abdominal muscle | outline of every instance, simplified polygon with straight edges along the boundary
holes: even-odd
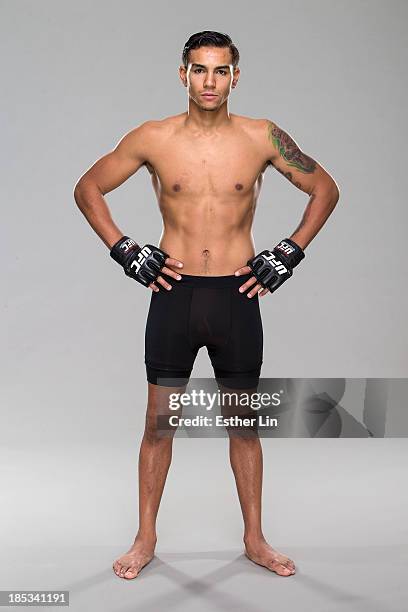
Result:
[[[184,264],[182,269],[179,270],[180,274],[218,276],[233,275],[236,270],[247,265],[246,261],[255,255],[254,251],[251,236],[245,236],[237,237],[233,240],[227,238],[220,243],[213,240],[208,240],[204,242],[197,240],[187,240],[168,232],[164,231],[159,247],[171,257],[180,261]]]
[[[191,202],[189,207],[177,206],[177,213],[172,206],[167,207],[162,203],[161,208],[163,216],[164,227],[159,246],[164,251],[184,264],[180,274],[215,276],[233,275],[236,270],[247,265],[246,261],[255,255],[253,239],[251,231],[253,213],[248,214],[248,208],[239,210],[239,206],[230,209],[230,205],[204,204],[194,206],[194,214],[191,208]]]

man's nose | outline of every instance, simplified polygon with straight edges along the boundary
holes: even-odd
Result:
[[[204,86],[209,87],[213,87],[215,84],[215,78],[213,73],[209,72],[207,72],[204,81]]]

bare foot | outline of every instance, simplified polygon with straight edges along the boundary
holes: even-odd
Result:
[[[139,536],[136,536],[135,541],[129,551],[120,557],[113,563],[113,567],[115,574],[122,578],[131,579],[137,577],[143,567],[149,563],[154,556],[154,551],[156,543],[156,538],[143,538]]]
[[[271,570],[282,576],[289,576],[295,574],[295,564],[291,559],[275,550],[268,544],[264,538],[248,539],[244,538],[245,550],[246,555],[250,560]]]

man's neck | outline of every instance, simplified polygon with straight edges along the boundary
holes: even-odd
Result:
[[[226,100],[219,109],[212,111],[205,110],[201,108],[193,101],[189,98],[188,108],[188,112],[186,113],[185,126],[203,133],[210,133],[217,132],[219,129],[230,125],[231,120],[228,108],[228,101]]]

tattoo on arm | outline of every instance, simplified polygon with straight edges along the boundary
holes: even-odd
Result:
[[[271,121],[268,121],[268,136],[270,140],[278,150],[280,155],[289,165],[294,167],[301,172],[306,173],[313,173],[316,168],[316,161],[301,151],[295,142],[290,136]],[[291,172],[284,173],[277,168],[287,178],[293,182]]]
[[[297,188],[302,189],[302,186],[300,182],[294,180],[291,172],[283,172],[280,168],[276,167],[276,171],[277,170],[286,178],[294,184]]]

